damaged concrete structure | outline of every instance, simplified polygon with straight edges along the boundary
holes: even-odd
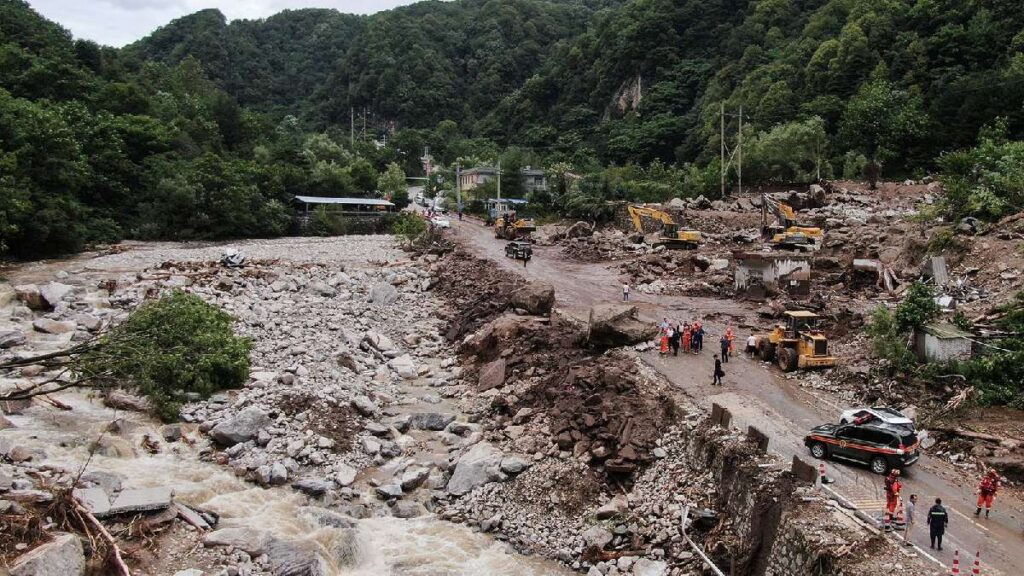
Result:
[[[736,294],[754,298],[763,298],[770,293],[782,291],[792,295],[809,295],[811,266],[809,257],[793,254],[773,254],[746,252],[737,252],[733,254],[737,262],[734,284]]]
[[[914,350],[919,360],[930,362],[942,362],[966,360],[970,359],[972,352],[971,334],[961,330],[949,323],[933,323],[916,330],[914,336]]]

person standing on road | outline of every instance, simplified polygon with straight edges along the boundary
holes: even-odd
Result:
[[[725,333],[725,337],[728,341],[728,352],[731,357],[734,353],[734,345],[735,335],[731,327],[727,327]]]
[[[685,354],[690,351],[692,343],[692,331],[690,325],[688,324],[684,324],[682,339],[683,350]]]
[[[747,338],[746,345],[746,353],[752,360],[755,356],[757,349],[757,341],[756,337],[753,333]]]
[[[885,527],[891,527],[895,513],[900,497],[900,492],[902,488],[902,484],[899,479],[900,470],[893,468],[885,481],[886,507],[886,518]]]
[[[629,285],[624,283],[622,286],[622,292],[623,302],[628,302],[629,300],[630,293],[630,289]]]
[[[985,509],[985,517],[989,518],[995,495],[1000,487],[1000,480],[998,472],[992,468],[983,478],[978,489],[978,498],[975,516],[979,516],[983,506]]]
[[[905,506],[905,517],[904,540],[904,545],[909,547],[913,545],[911,541],[911,534],[915,519],[917,496],[916,494],[911,494],[908,501]]]
[[[727,337],[724,334],[720,339],[721,354],[722,362],[727,363],[729,362],[729,356],[730,352],[729,347],[730,347],[730,343]]]
[[[692,340],[692,347],[695,354],[699,353],[702,349],[703,345],[703,337],[705,332],[700,322],[698,320],[694,325]]]
[[[678,351],[679,353],[681,335],[677,327],[669,327],[670,333],[669,343],[673,352],[673,356],[678,356]]]
[[[669,328],[666,326],[661,329],[661,333],[659,350],[660,355],[664,356],[668,354],[669,344],[669,338],[668,334]]]
[[[942,550],[942,538],[949,521],[947,512],[943,506],[941,498],[936,498],[935,503],[931,508],[928,513],[927,523],[930,528],[930,541],[932,549]]]
[[[725,374],[722,368],[721,361],[716,353],[714,356],[714,366],[713,385],[717,385],[719,386],[723,385],[722,378]]]

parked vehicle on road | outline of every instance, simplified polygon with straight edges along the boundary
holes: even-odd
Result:
[[[858,424],[881,423],[896,426],[903,426],[913,430],[915,425],[913,420],[897,410],[889,407],[859,407],[847,410],[842,413],[839,420],[840,424]]]
[[[877,474],[885,474],[894,468],[903,469],[915,463],[920,458],[920,440],[915,432],[905,427],[879,423],[877,424],[823,424],[812,429],[804,439],[804,443],[810,450],[812,456],[819,459],[832,458],[866,464]]]
[[[446,217],[438,216],[434,216],[430,221],[433,225],[442,228],[450,228],[451,226],[450,220]]]
[[[532,246],[530,242],[526,241],[511,241],[506,244],[505,249],[506,256],[517,260],[530,260],[532,257]]]

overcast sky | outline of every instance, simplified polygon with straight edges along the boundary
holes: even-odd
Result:
[[[334,8],[344,12],[367,14],[411,3],[415,0],[28,0],[34,9],[46,17],[69,29],[76,38],[84,38],[103,44],[119,47],[144,37],[155,29],[176,18],[207,8],[218,8],[229,20],[263,18],[286,9],[313,7]]]

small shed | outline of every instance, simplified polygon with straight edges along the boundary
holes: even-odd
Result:
[[[807,295],[810,291],[810,282],[811,266],[809,257],[792,254],[777,254],[742,252],[737,252],[733,254],[737,262],[734,283],[736,294],[756,298],[764,298],[769,289],[780,290],[793,295]]]
[[[930,362],[942,362],[971,359],[972,351],[972,335],[948,323],[932,323],[915,330],[914,341],[915,353],[919,360]]]

